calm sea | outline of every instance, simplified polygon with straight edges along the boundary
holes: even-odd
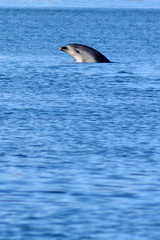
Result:
[[[160,240],[160,27],[160,9],[96,9],[12,8],[0,8],[0,240],[154,240]],[[60,51],[59,47],[70,43],[78,43],[88,45],[98,50],[114,63],[76,64],[70,56]]]

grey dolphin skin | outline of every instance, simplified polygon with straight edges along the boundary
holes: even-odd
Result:
[[[60,50],[65,52],[69,54],[71,56],[76,60],[76,62],[96,63],[110,63],[110,60],[108,59],[102,54],[96,50],[90,47],[84,45],[76,44],[68,44],[70,45],[60,47]]]

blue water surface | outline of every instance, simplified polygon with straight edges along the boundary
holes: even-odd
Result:
[[[160,240],[160,235],[160,99],[160,58],[159,54],[160,38],[160,9],[128,9],[52,8],[33,8],[0,8],[0,182],[0,240],[104,240],[108,239],[123,240]],[[68,55],[59,51],[59,47],[73,42],[89,45],[106,55],[113,63],[78,64]]]

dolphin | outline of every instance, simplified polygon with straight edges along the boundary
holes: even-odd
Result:
[[[111,61],[102,54],[96,50],[88,46],[83,45],[79,44],[74,44],[74,43],[72,44],[68,44],[70,45],[60,47],[60,50],[65,52],[69,54],[71,56],[76,60],[76,62],[80,63],[84,62],[89,63],[110,63]]]

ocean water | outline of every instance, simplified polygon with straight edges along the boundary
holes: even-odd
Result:
[[[0,9],[0,183],[0,240],[107,240],[111,239],[122,240],[160,240],[160,95],[160,9],[116,9],[105,8],[101,9],[81,8],[20,8],[6,7]],[[60,47],[69,43],[79,43],[91,46],[106,55],[113,63],[78,64],[68,55],[58,50]]]

